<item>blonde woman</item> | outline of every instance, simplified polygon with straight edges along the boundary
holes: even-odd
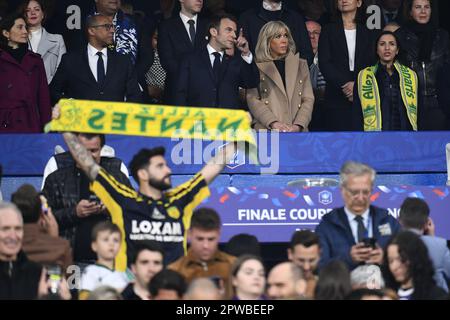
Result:
[[[249,89],[247,93],[247,102],[254,119],[252,124],[255,130],[263,129],[276,130],[283,132],[296,132],[307,131],[311,118],[314,102],[314,96],[310,80],[309,69],[306,60],[299,58],[299,53],[295,54],[296,50],[295,43],[287,26],[282,21],[271,21],[264,25],[259,34],[258,41],[256,47],[256,61],[260,74],[260,83],[259,88]]]

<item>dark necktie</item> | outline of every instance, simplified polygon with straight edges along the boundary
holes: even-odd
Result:
[[[105,78],[105,71],[104,62],[102,56],[102,52],[98,51],[100,52],[95,53],[98,55],[97,68],[97,81],[100,86],[102,86],[104,82]]]
[[[394,13],[386,13],[386,15],[388,19],[388,23],[393,22],[394,20]]]
[[[218,52],[214,52],[213,54],[215,57],[213,64],[213,71],[216,83],[217,81],[218,83],[220,73],[221,59],[221,54]]]
[[[195,27],[195,21],[191,19],[189,21],[188,19],[189,28],[189,32],[191,40],[191,41],[194,45],[195,39],[195,32],[196,34]]]
[[[362,216],[357,216],[354,218],[356,222],[357,221],[358,224],[357,229],[357,243],[362,242],[362,240],[366,237],[367,231],[364,225]]]

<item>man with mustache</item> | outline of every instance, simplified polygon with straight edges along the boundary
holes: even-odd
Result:
[[[131,257],[136,245],[135,241],[144,240],[154,240],[161,243],[165,252],[164,265],[169,264],[185,254],[187,240],[185,231],[189,228],[190,221],[193,211],[210,193],[208,186],[231,160],[237,148],[237,143],[229,143],[223,148],[191,179],[179,186],[168,191],[171,187],[171,171],[164,157],[165,150],[162,146],[151,149],[142,149],[134,156],[129,165],[132,176],[138,182],[139,188],[138,192],[120,183],[95,161],[74,133],[65,132],[63,136],[75,160],[91,181],[91,189],[99,198],[108,210],[113,222],[118,225],[124,235],[122,239],[122,249],[116,257],[116,269],[120,270],[125,268],[127,261],[127,256]],[[55,107],[54,118],[59,118],[58,107]]]
[[[374,169],[362,163],[348,161],[342,167],[340,173],[340,187],[345,206],[333,210],[324,216],[315,231],[320,237],[321,257],[319,268],[325,265],[332,260],[343,260],[351,270],[362,264],[381,264],[383,260],[383,248],[387,243],[391,236],[397,233],[400,228],[398,221],[393,217],[389,215],[388,211],[371,205],[371,196],[376,173]]]

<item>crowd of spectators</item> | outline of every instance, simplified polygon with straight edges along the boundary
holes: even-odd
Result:
[[[405,131],[449,129],[450,106],[449,91],[450,57],[449,34],[435,24],[432,0],[377,1],[381,9],[381,29],[370,29],[366,23],[366,6],[374,2],[360,0],[302,1],[297,9],[289,8],[283,1],[263,0],[237,17],[230,15],[224,2],[193,0],[163,1],[159,14],[144,16],[124,1],[96,0],[83,16],[80,37],[75,41],[46,31],[47,11],[45,0],[27,0],[10,15],[0,12],[0,133],[39,133],[50,119],[53,105],[62,98],[207,107],[243,108],[251,112],[253,129],[298,132],[314,130],[337,131]],[[428,206],[422,199],[407,198],[401,207],[399,221],[386,211],[370,204],[376,172],[372,167],[356,162],[345,162],[340,173],[340,188],[344,206],[327,213],[314,231],[295,231],[286,250],[286,259],[267,271],[258,241],[253,235],[241,234],[230,240],[224,251],[218,250],[222,224],[216,211],[206,208],[195,209],[209,194],[209,185],[225,166],[214,159],[189,181],[173,189],[163,148],[144,149],[134,156],[129,169],[139,188],[138,192],[132,188],[125,165],[109,152],[103,135],[63,133],[70,151],[57,154],[48,162],[41,193],[29,185],[22,186],[13,194],[11,202],[0,202],[0,299],[112,299],[116,300],[201,299],[263,300],[272,299],[362,300],[367,299],[447,299],[450,277],[450,254],[444,239],[435,236]],[[230,161],[236,146],[230,143],[220,154]]]
[[[175,227],[175,219],[191,216],[188,229],[182,237],[152,237],[150,232],[141,234],[141,239],[136,239],[137,225],[134,221],[131,228],[124,222],[130,217],[130,211],[117,221],[115,209],[109,204],[111,195],[101,195],[111,188],[105,184],[101,192],[94,190],[107,205],[101,210],[108,216],[94,223],[77,219],[76,228],[82,229],[95,258],[82,260],[72,254],[71,243],[74,237],[66,238],[59,230],[62,214],[54,216],[44,197],[29,185],[22,186],[12,195],[12,203],[4,202],[0,203],[0,299],[57,299],[192,300],[268,300],[272,299],[333,300],[362,300],[369,299],[400,300],[447,299],[450,276],[450,253],[445,239],[435,236],[435,229],[427,203],[419,198],[406,198],[401,206],[398,220],[388,214],[386,210],[369,204],[376,172],[367,165],[356,162],[346,162],[341,169],[340,188],[344,204],[326,215],[315,230],[295,231],[286,250],[285,259],[268,270],[257,237],[247,234],[240,234],[230,239],[224,249],[229,253],[219,250],[222,223],[217,211],[205,207],[173,217],[174,209],[169,210],[167,219],[161,200],[154,200],[143,193],[132,195],[132,191],[111,176],[105,178],[101,168],[95,183],[99,184],[102,179],[110,180],[113,185],[134,200],[116,198],[116,205],[137,209],[145,198],[152,215],[140,222],[150,222],[155,228],[172,220],[172,227],[162,226],[166,233]],[[167,177],[158,178],[157,170],[148,170],[161,160],[159,154],[150,158],[148,166],[139,168],[138,176],[148,176],[154,186],[167,182]],[[184,253],[168,240],[187,241],[190,248]],[[198,195],[208,189],[191,189],[190,196]],[[177,188],[184,191],[198,178]],[[79,239],[75,238],[75,248],[79,247]],[[121,262],[125,262],[125,268],[120,268]],[[141,186],[141,192],[148,192]]]
[[[1,132],[41,132],[50,117],[51,107],[63,98],[109,101],[123,101],[185,106],[238,108],[247,110],[253,115],[253,128],[288,132],[311,131],[389,131],[449,130],[448,70],[450,61],[449,33],[438,26],[435,0],[351,0],[299,1],[298,5],[292,5],[292,1],[266,0],[256,1],[240,11],[226,1],[199,0],[161,1],[160,9],[155,12],[136,10],[126,1],[96,0],[81,11],[81,29],[67,37],[64,25],[59,26],[61,35],[47,32],[45,25],[52,20],[52,31],[60,17],[53,17],[55,2],[42,0],[27,0],[16,7],[3,8],[0,35],[0,61],[2,68],[0,103]],[[375,73],[371,91],[364,91],[360,82],[367,73]],[[404,76],[416,79],[411,83],[414,99],[406,99]],[[379,5],[378,16],[368,16],[367,6]],[[381,33],[390,30],[391,36]]]

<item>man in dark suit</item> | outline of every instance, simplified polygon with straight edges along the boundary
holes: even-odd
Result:
[[[185,56],[199,48],[206,46],[207,42],[205,38],[206,34],[207,22],[198,15],[202,9],[203,0],[180,0],[181,8],[180,12],[173,15],[170,19],[162,21],[159,28],[158,47],[158,52],[161,64],[167,73],[165,88],[164,101],[167,104],[173,104],[175,100],[175,92],[178,76],[179,64]]]
[[[240,24],[243,29],[245,37],[247,38],[252,52],[255,52],[255,49],[261,28],[268,22],[278,20],[283,21],[289,28],[296,45],[297,50],[300,54],[300,57],[308,61],[308,65],[312,65],[314,56],[305,24],[304,17],[299,13],[288,8],[284,1],[276,0],[262,0],[260,6],[251,9],[243,13],[240,17]]]
[[[343,261],[351,270],[362,264],[381,264],[383,260],[383,250],[391,236],[397,233],[400,228],[398,221],[389,214],[387,210],[369,205],[376,173],[373,169],[365,164],[349,161],[344,164],[340,172],[341,182],[340,180],[341,192],[345,206],[333,210],[324,216],[314,232],[320,237],[321,257],[319,268],[336,259]]]
[[[141,102],[141,92],[139,88],[135,69],[131,61],[127,56],[106,49],[113,41],[113,35],[114,31],[111,19],[106,16],[98,14],[87,18],[86,32],[88,37],[88,44],[83,51],[70,53],[64,55],[56,73],[50,85],[50,88],[53,104],[57,103],[61,98],[70,98],[90,100],[113,101]]]
[[[379,5],[381,9],[381,29],[383,29],[387,24],[392,23],[396,23],[401,26],[403,24],[402,7],[402,0],[379,0]]]
[[[205,107],[239,108],[239,87],[246,88],[256,88],[259,82],[259,74],[248,45],[247,41],[243,35],[242,28],[237,38],[237,23],[235,18],[229,15],[225,15],[214,18],[211,22],[209,29],[209,43],[198,51],[191,54],[183,61],[180,67],[175,100],[176,105],[181,105]],[[226,50],[234,51],[233,57],[226,54]],[[236,44],[237,50],[233,50]]]
[[[128,56],[132,61],[135,66],[139,84],[142,88],[146,88],[145,75],[153,63],[154,55],[151,45],[151,40],[155,25],[154,21],[149,17],[142,21],[134,16],[126,14],[120,8],[121,4],[120,0],[95,0],[95,13],[101,14],[107,16],[112,19],[114,26],[114,43],[112,49],[118,53]],[[147,100],[148,98],[145,89],[144,95]]]

